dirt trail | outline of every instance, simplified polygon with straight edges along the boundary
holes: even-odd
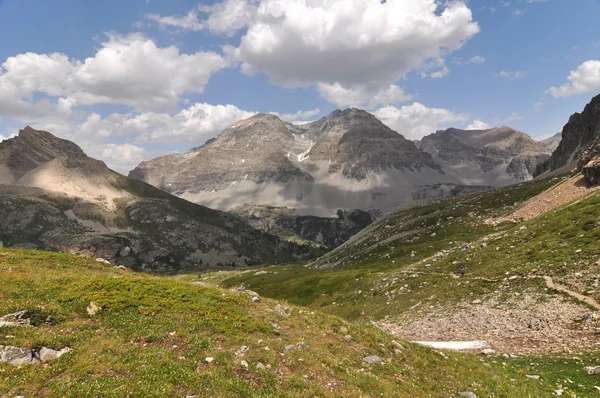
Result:
[[[556,290],[562,292],[583,302],[584,302],[600,311],[600,305],[595,299],[570,290],[564,286],[557,284],[555,284],[552,278],[548,276],[541,277],[545,280],[547,288]]]
[[[527,221],[562,206],[576,201],[588,195],[594,191],[600,188],[600,186],[589,187],[585,179],[582,175],[578,175],[562,182],[550,188],[544,192],[528,200],[523,206],[506,216],[484,220],[486,224],[495,225],[504,222],[516,222],[522,219]]]

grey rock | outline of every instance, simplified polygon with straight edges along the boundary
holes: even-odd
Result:
[[[71,351],[71,349],[67,347],[57,351],[58,350],[51,349],[44,347],[42,347],[39,352],[38,355],[39,359],[41,362],[45,362],[53,360],[58,358],[67,353]]]
[[[30,326],[29,311],[25,310],[9,314],[0,317],[0,327],[23,327]]]
[[[459,392],[458,395],[459,397],[466,398],[477,398],[477,395],[475,393],[471,392],[466,392],[467,391],[463,392]]]
[[[525,375],[525,377],[530,379],[537,380],[538,380],[542,377],[539,375]]]
[[[0,360],[8,363],[12,365],[19,366],[27,363],[31,363],[34,359],[33,352],[29,349],[20,347],[10,346],[6,346],[0,345]]]
[[[98,305],[93,302],[90,302],[86,309],[87,313],[92,316],[97,314],[101,309]]]
[[[256,369],[262,371],[266,370],[266,366],[260,362],[259,361],[256,365]]]
[[[352,340],[352,336],[348,335],[346,335],[345,334],[344,339],[347,343],[350,343]]]
[[[600,374],[600,366],[587,366],[589,367],[585,367],[584,370],[588,375],[593,375]]]
[[[379,364],[383,363],[383,359],[380,356],[374,355],[370,356],[368,356],[364,358],[363,359],[364,362],[371,364]]]
[[[293,345],[286,345],[285,348],[286,351],[290,351],[295,349],[295,346]]]
[[[258,303],[262,302],[261,301],[261,298],[259,296],[255,296],[251,298],[251,302]]]

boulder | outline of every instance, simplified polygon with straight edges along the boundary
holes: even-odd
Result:
[[[600,181],[600,157],[589,162],[582,168],[582,172],[587,181],[592,185],[597,185]]]
[[[30,326],[29,311],[24,310],[9,314],[0,317],[0,327],[23,327]]]
[[[363,359],[364,362],[371,364],[379,364],[383,363],[383,359],[380,356],[374,355],[370,356],[368,356],[364,358]]]

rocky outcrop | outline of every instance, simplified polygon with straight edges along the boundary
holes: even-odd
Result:
[[[592,185],[596,185],[600,184],[600,159],[594,159],[586,164],[582,169],[582,172],[587,181]]]
[[[447,173],[454,173],[465,182],[471,181],[470,185],[474,184],[486,186],[500,186],[532,179],[537,166],[549,158],[551,151],[527,135],[509,127],[502,127],[484,130],[462,130],[453,128],[437,132],[422,139],[420,148],[431,154],[434,160],[440,164]]]
[[[60,350],[56,350],[45,347],[42,347],[38,350],[25,348],[21,347],[0,345],[0,361],[5,362],[11,365],[18,366],[29,364],[41,363],[55,360],[63,355],[72,351],[68,346]]]
[[[547,172],[558,172],[562,171],[567,172],[574,168],[580,170],[592,160],[600,156],[600,94],[591,100],[585,107],[582,113],[576,113],[572,115],[562,131],[562,138],[559,145],[548,160],[538,167],[536,174],[538,175]]]
[[[285,239],[300,241],[307,241],[329,249],[335,248],[372,223],[375,219],[376,214],[358,210],[338,210],[336,218],[331,217],[301,216],[294,214],[293,209],[264,206],[255,206],[247,205],[233,209],[232,212],[240,217],[255,228],[280,236]]]

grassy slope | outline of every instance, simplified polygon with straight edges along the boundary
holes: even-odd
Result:
[[[381,320],[399,314],[408,314],[411,307],[435,297],[430,303],[451,308],[458,302],[469,302],[475,298],[484,299],[495,292],[504,291],[508,296],[515,292],[533,291],[551,294],[556,292],[547,291],[541,279],[527,279],[532,275],[546,275],[576,291],[600,300],[600,289],[592,287],[592,281],[599,274],[600,242],[600,221],[598,217],[600,194],[595,193],[580,201],[552,211],[525,223],[494,226],[484,225],[483,219],[514,210],[513,202],[521,202],[558,181],[546,180],[457,199],[438,202],[397,213],[362,234],[365,238],[352,241],[314,264],[321,266],[335,261],[346,262],[346,266],[330,269],[313,269],[300,266],[267,268],[268,274],[256,274],[256,270],[225,279],[223,283],[227,287],[242,284],[263,294],[320,309],[350,320]],[[574,397],[600,396],[600,376],[589,376],[584,373],[583,366],[598,366],[598,352],[592,351],[585,353],[513,358],[494,358],[489,361],[508,367],[516,380],[527,374],[542,375],[541,384],[548,388],[547,397],[555,390],[563,390],[563,396]],[[436,259],[432,254],[448,249],[447,255]],[[459,250],[465,242],[474,242],[468,250]],[[465,271],[464,277],[458,280],[451,275],[459,276],[461,270]],[[507,283],[507,273],[518,278]],[[216,280],[223,279],[222,275],[214,275]],[[386,295],[394,289],[396,295]]]
[[[362,319],[380,319],[387,315],[400,312],[410,307],[420,300],[431,296],[433,291],[439,291],[438,276],[406,274],[414,264],[426,259],[443,250],[455,249],[463,243],[474,241],[483,236],[515,227],[506,225],[494,226],[483,224],[484,219],[500,215],[512,210],[528,199],[558,182],[550,179],[518,185],[454,199],[436,201],[392,214],[371,226],[337,249],[316,261],[312,266],[320,267],[337,262],[339,267],[320,269],[300,266],[268,267],[269,274],[255,275],[255,270],[226,279],[223,283],[226,287],[242,284],[267,296],[286,300],[299,305],[310,305],[344,317],[349,320]],[[404,289],[411,292],[408,300],[396,300],[388,306],[386,281],[397,278],[394,284],[409,285]],[[445,292],[449,296],[454,294],[455,300],[464,297],[465,292],[454,288]],[[444,262],[443,272],[458,272],[461,264],[450,267]],[[443,259],[433,267],[421,268],[430,274],[443,269],[437,266]],[[470,288],[488,283],[474,281]]]
[[[0,249],[0,314],[26,309],[42,309],[54,319],[54,324],[31,328],[0,328],[0,344],[30,347],[73,348],[72,352],[48,364],[16,367],[0,362],[0,396],[54,396],[153,397],[197,395],[216,397],[262,396],[267,397],[303,396],[344,397],[372,396],[439,397],[468,389],[486,397],[540,397],[543,393],[537,382],[513,384],[509,378],[511,369],[498,365],[485,366],[474,356],[448,354],[448,360],[434,351],[402,342],[401,349],[388,336],[370,327],[348,324],[338,318],[293,307],[289,317],[272,312],[278,302],[266,299],[259,303],[251,303],[245,294],[119,270],[96,262],[64,254]],[[386,360],[386,365],[366,365],[361,359],[368,355],[379,355]],[[91,300],[103,308],[96,316],[89,316],[85,309]],[[308,347],[286,351],[285,346],[304,342]],[[235,354],[242,345],[250,348],[243,358]],[[240,365],[241,360],[248,361],[249,369],[245,371]],[[257,370],[258,361],[271,369]],[[352,334],[352,342],[347,343],[342,336]],[[214,357],[214,362],[206,365],[204,358]]]

